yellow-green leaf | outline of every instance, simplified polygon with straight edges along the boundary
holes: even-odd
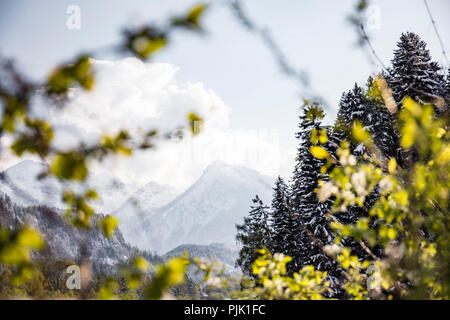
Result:
[[[114,234],[114,232],[118,225],[118,220],[114,217],[108,215],[105,218],[100,221],[100,225],[103,232],[105,236],[109,238],[113,236]]]
[[[388,165],[388,170],[392,175],[395,171],[397,166],[397,162],[395,158],[391,158]]]
[[[148,261],[144,258],[140,256],[136,256],[134,260],[134,264],[138,269],[142,271],[146,271],[149,267],[150,265]]]
[[[192,113],[189,113],[187,117],[189,122],[190,127],[192,135],[196,135],[202,132],[203,123],[203,119],[195,113],[191,112]]]
[[[310,151],[313,156],[318,159],[325,159],[329,157],[329,153],[323,148],[319,146],[312,146],[311,148],[310,146]]]
[[[88,169],[85,162],[85,158],[81,153],[76,152],[59,153],[53,160],[50,168],[52,173],[56,176],[61,179],[69,180],[73,180],[84,181],[88,174]]]

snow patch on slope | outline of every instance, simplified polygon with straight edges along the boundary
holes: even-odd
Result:
[[[24,206],[37,205],[45,205],[50,207],[65,208],[65,205],[62,200],[62,194],[64,190],[69,189],[78,192],[90,188],[96,189],[100,197],[97,201],[93,201],[91,205],[97,213],[109,213],[115,209],[131,195],[131,188],[126,185],[119,180],[101,172],[92,172],[84,185],[73,183],[68,183],[64,184],[55,178],[51,177],[38,178],[47,171],[45,164],[29,160],[25,160],[9,168],[0,174],[0,192],[8,195],[13,202]]]
[[[242,223],[242,218],[248,214],[252,199],[257,193],[265,203],[271,200],[273,178],[262,175],[256,171],[248,168],[231,166],[218,160],[205,169],[203,174],[196,183],[174,200],[160,208],[146,208],[137,215],[138,219],[120,221],[121,228],[127,241],[143,249],[150,249],[160,253],[163,253],[184,243],[202,244],[219,243],[236,246],[235,235],[236,231],[235,227],[236,223]]]

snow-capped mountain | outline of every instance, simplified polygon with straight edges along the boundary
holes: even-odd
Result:
[[[44,204],[49,206],[62,208],[61,194],[62,188],[57,180],[48,178],[38,179],[38,176],[44,173],[46,169],[44,164],[29,160],[25,160],[9,168],[0,174],[0,192],[7,194],[12,201],[17,204],[26,206]]]
[[[118,264],[125,263],[129,261],[135,254],[144,254],[126,243],[119,229],[116,229],[114,236],[110,238],[106,238],[100,229],[96,226],[88,230],[83,230],[75,228],[64,219],[61,210],[49,208],[44,206],[30,206],[26,207],[13,203],[7,195],[0,194],[0,226],[14,230],[26,223],[39,231],[46,244],[44,251],[33,252],[33,258],[48,262],[67,260],[71,260],[78,263],[81,257],[81,253],[82,247],[84,247],[89,259],[93,264],[95,270],[108,273],[118,271]],[[100,219],[103,217],[99,215],[94,219]]]
[[[206,168],[197,182],[175,199],[163,207],[157,208],[152,207],[143,209],[131,219],[124,219],[125,216],[123,212],[118,217],[122,217],[119,225],[125,237],[131,244],[141,248],[163,253],[182,244],[188,243],[199,244],[221,243],[235,246],[236,223],[242,223],[243,217],[247,215],[253,198],[257,193],[265,203],[271,199],[273,179],[262,175],[256,171],[248,168],[231,166],[221,162],[215,162]]]
[[[100,197],[97,201],[90,203],[97,213],[109,213],[114,210],[131,195],[131,191],[129,187],[120,181],[104,173],[91,172],[84,186],[73,183],[67,183],[64,185],[54,177],[47,177],[39,179],[37,178],[46,171],[46,166],[42,163],[29,160],[25,160],[9,168],[0,174],[0,192],[8,195],[14,203],[26,206],[35,205],[45,205],[50,207],[65,208],[65,205],[62,200],[62,192],[67,189],[79,191],[89,188],[96,189]]]
[[[150,182],[141,188],[129,198],[115,211],[114,215],[119,218],[119,221],[138,219],[140,214],[144,211],[156,208],[159,208],[167,204],[176,198],[181,193],[168,185],[161,185],[155,182]]]
[[[252,199],[257,193],[264,202],[270,201],[273,179],[248,168],[231,166],[221,162],[216,162],[207,167],[197,182],[181,194],[171,187],[151,182],[132,194],[128,186],[104,173],[92,172],[83,187],[75,184],[64,185],[56,179],[51,177],[37,179],[46,169],[45,164],[27,160],[19,163],[0,174],[0,192],[9,196],[12,202],[22,206],[34,206],[43,205],[56,208],[66,208],[61,199],[62,191],[68,188],[77,191],[88,187],[96,189],[100,196],[100,200],[91,203],[97,213],[113,213],[119,220],[119,225],[126,241],[142,249],[160,253],[164,253],[180,245],[188,243],[203,245],[218,243],[235,246],[235,223],[242,223],[242,218],[248,214]]]

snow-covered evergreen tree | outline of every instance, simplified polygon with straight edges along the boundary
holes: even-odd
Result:
[[[257,250],[270,246],[270,241],[269,212],[269,207],[263,204],[262,200],[256,195],[254,199],[252,200],[254,205],[252,206],[248,217],[244,217],[244,223],[240,225],[236,225],[237,231],[236,240],[240,242],[242,246],[236,263],[241,269],[244,274],[250,277],[253,277],[252,269],[252,265],[255,260],[259,256]]]
[[[333,243],[334,238],[327,219],[328,213],[332,203],[329,201],[322,203],[317,198],[315,190],[318,186],[318,181],[327,179],[326,174],[322,173],[321,169],[325,164],[327,160],[323,159],[318,159],[311,154],[310,149],[313,145],[319,145],[328,150],[328,141],[326,129],[321,123],[323,116],[323,111],[317,106],[307,106],[303,109],[303,113],[300,117],[300,129],[297,135],[299,142],[297,161],[294,173],[291,198],[292,200],[292,209],[295,213],[299,227],[298,241],[301,245],[295,258],[298,262],[299,268],[308,265],[312,265],[318,270],[328,272],[328,278],[334,288],[339,286],[340,271],[335,261],[326,255],[321,248],[321,246]],[[335,290],[334,294],[337,294],[339,290]]]
[[[355,120],[364,123],[368,123],[366,101],[364,98],[362,88],[355,83],[354,88],[347,92],[343,93],[339,104],[339,108],[334,129],[335,135],[342,140],[352,141],[351,134],[351,127]],[[357,156],[361,156],[367,151],[363,143],[359,143],[357,144],[351,144],[351,152]]]
[[[315,158],[311,153],[311,147],[317,145],[325,149],[333,158],[337,158],[336,151],[343,140],[349,141],[352,154],[361,162],[363,154],[389,159],[395,157],[401,167],[405,152],[400,148],[396,114],[385,106],[384,99],[379,94],[371,76],[365,89],[355,84],[353,89],[343,94],[340,103],[336,122],[333,127],[322,126],[323,111],[316,105],[304,105],[300,120],[299,131],[296,135],[299,143],[291,187],[289,189],[282,179],[278,178],[274,188],[274,194],[270,213],[271,235],[269,243],[263,242],[261,236],[241,236],[251,234],[252,219],[248,217],[243,226],[239,226],[241,232],[240,241],[251,244],[241,251],[243,256],[252,258],[250,247],[255,248],[266,245],[272,252],[281,252],[292,257],[293,261],[287,267],[290,274],[306,265],[313,265],[317,270],[327,271],[332,290],[331,297],[342,297],[343,292],[341,286],[346,277],[335,261],[324,252],[323,246],[334,243],[335,236],[330,227],[330,221],[337,221],[344,224],[354,224],[360,218],[367,215],[380,195],[378,186],[367,196],[362,207],[356,206],[349,206],[345,212],[329,213],[333,200],[329,199],[322,203],[317,199],[316,192],[319,180],[327,181],[330,168],[321,171],[328,160]],[[430,55],[423,41],[414,33],[407,33],[402,35],[392,62],[393,66],[383,75],[393,91],[394,98],[399,106],[404,96],[409,96],[420,102],[429,102],[440,96],[450,103],[450,74],[445,82],[438,65],[431,61]],[[344,237],[340,243],[352,249],[352,253],[363,259],[373,259],[372,253],[378,256],[383,256],[383,251],[381,247],[372,248],[372,252],[367,252],[363,243]],[[373,139],[374,144],[366,148],[365,144],[352,140],[352,126],[356,121],[360,122]],[[331,166],[340,164],[329,162]],[[244,260],[240,257],[241,266]]]
[[[384,101],[376,99],[367,94],[364,94],[363,101],[365,108],[365,116],[361,121],[372,137],[376,145],[387,159],[395,157],[399,163],[401,163],[400,148],[400,142],[399,144],[400,137],[396,122],[396,118],[386,107]],[[367,89],[373,88],[374,84],[374,79],[370,76],[367,83]]]
[[[447,76],[446,81],[445,83],[443,92],[444,98],[447,104],[447,108],[449,108],[450,106],[450,67],[447,72]]]
[[[334,130],[336,135],[342,140],[352,141],[351,131],[351,127],[354,121],[359,121],[370,134],[375,144],[387,159],[394,157],[401,163],[399,139],[398,131],[395,128],[395,117],[388,111],[383,103],[372,98],[367,95],[362,88],[355,84],[353,89],[343,94],[340,102],[340,106]],[[365,152],[367,152],[366,148],[363,143],[350,144],[353,155],[360,156]],[[369,78],[368,83],[368,87],[372,86],[373,79]]]
[[[366,93],[364,89],[355,84],[353,89],[343,94],[340,103],[340,107],[334,129],[331,137],[352,142],[351,126],[354,121],[359,121],[371,136],[375,145],[379,148],[383,155],[388,159],[392,157],[396,158],[398,163],[402,164],[401,150],[399,142],[399,134],[395,124],[396,118],[387,109],[383,103]],[[334,218],[341,223],[346,224],[351,224],[356,222],[360,218],[364,216],[368,216],[369,211],[379,196],[378,187],[366,198],[363,207],[355,206],[351,206],[344,212],[335,213]],[[352,249],[352,252],[361,257],[369,258],[363,249],[360,244],[351,239],[343,238],[342,244]],[[350,143],[351,152],[356,156],[360,156],[366,152],[370,155],[363,143],[354,144]],[[373,86],[373,80],[370,76],[367,83],[367,90]]]
[[[274,189],[271,214],[271,236],[269,248],[272,253],[279,252],[294,258],[292,262],[287,265],[288,275],[300,269],[298,258],[297,260],[299,249],[303,246],[300,242],[298,224],[292,213],[289,198],[290,192],[287,185],[281,177],[278,177]]]
[[[398,105],[401,107],[400,103],[405,96],[409,96],[417,101],[422,102],[432,101],[434,96],[439,96],[441,93],[442,84],[444,80],[442,75],[439,72],[441,68],[436,62],[432,62],[430,54],[425,42],[421,40],[419,36],[410,32],[401,35],[400,40],[397,44],[398,48],[394,52],[394,57],[392,61],[392,67],[386,72],[385,77],[390,87],[393,91],[393,95]]]
[[[307,106],[302,107],[304,108],[300,117],[299,131],[297,132],[296,137],[299,141],[299,146],[297,150],[296,162],[293,174],[292,182],[291,205],[293,210],[298,213],[302,210],[300,210],[301,203],[306,195],[312,196],[310,193],[304,194],[305,190],[304,187],[305,179],[313,185],[313,181],[317,181],[318,175],[311,174],[313,175],[310,177],[305,177],[303,173],[308,172],[312,173],[320,169],[320,161],[312,156],[310,152],[311,141],[310,140],[312,130],[321,131],[321,121],[324,116],[323,111],[317,106]]]
[[[285,241],[286,235],[290,230],[286,230],[286,218],[289,214],[288,192],[288,188],[284,181],[281,177],[278,177],[275,183],[273,194],[272,205],[270,217],[271,223],[271,236],[269,248],[271,252],[287,253],[285,251]]]

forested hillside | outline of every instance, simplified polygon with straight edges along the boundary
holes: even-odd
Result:
[[[21,288],[25,291],[15,290],[12,285],[7,285],[7,281],[12,281],[13,275],[9,269],[0,265],[0,279],[4,279],[0,287],[0,296],[17,295],[28,295],[39,298],[45,296],[58,295],[64,293],[71,297],[75,292],[70,290],[66,285],[66,281],[70,274],[66,272],[68,267],[72,265],[86,266],[95,275],[89,287],[90,297],[96,296],[99,287],[100,279],[121,276],[121,268],[137,256],[143,256],[154,265],[163,261],[161,257],[137,249],[129,245],[124,239],[118,228],[113,236],[108,238],[104,234],[100,225],[96,224],[93,228],[82,230],[72,228],[69,221],[64,218],[64,213],[59,209],[42,206],[32,206],[26,207],[14,204],[7,195],[0,195],[0,227],[16,232],[25,223],[31,230],[38,230],[45,242],[45,246],[39,251],[31,251],[31,259],[42,266],[42,272],[34,276],[31,282],[26,284]],[[103,216],[99,215],[97,222],[102,220]]]

